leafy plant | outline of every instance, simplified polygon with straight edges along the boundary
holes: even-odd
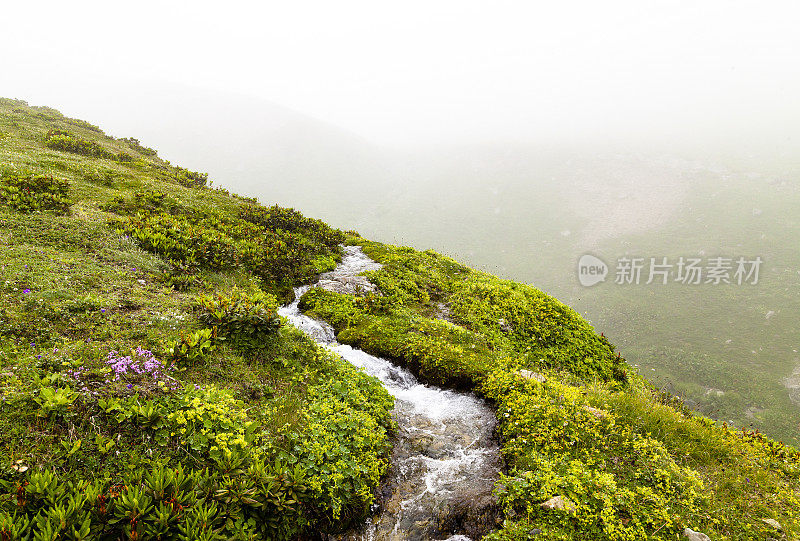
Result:
[[[219,335],[225,337],[235,346],[247,348],[254,348],[261,344],[278,330],[280,326],[280,319],[277,314],[277,301],[274,296],[258,292],[249,294],[239,289],[234,289],[227,293],[217,293],[213,295],[202,295],[197,298],[197,305],[201,311],[199,318],[201,322],[210,327],[216,328]]]
[[[241,402],[237,401],[229,391],[212,386],[201,388],[187,386],[178,399],[174,410],[168,417],[173,433],[192,451],[206,455],[217,460],[228,458],[236,451],[245,449],[252,442],[255,425],[248,419]]]
[[[215,339],[218,340],[216,329],[202,329],[188,333],[182,334],[180,338],[171,345],[166,348],[166,352],[167,356],[179,363],[188,364],[193,364],[198,361],[203,359],[210,353],[216,349]]]
[[[69,185],[67,181],[54,178],[48,175],[25,174],[19,175],[9,174],[0,178],[0,203],[20,212],[31,212],[41,210],[53,210],[59,213],[65,213],[72,203],[67,196]]]
[[[182,186],[193,188],[201,188],[205,187],[208,181],[208,173],[200,173],[179,167],[173,167],[172,172],[173,178]]]
[[[40,405],[40,415],[47,417],[50,416],[62,417],[68,414],[68,411],[79,395],[67,387],[56,388],[43,386],[38,391],[38,395],[34,397],[35,402]]]

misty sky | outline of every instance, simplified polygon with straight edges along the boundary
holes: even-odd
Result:
[[[665,1],[406,1],[175,2],[141,0],[136,2],[58,2],[16,1],[4,3],[0,59],[0,95],[58,107],[69,115],[73,97],[92,88],[110,88],[123,93],[130,84],[158,85],[162,81],[200,86],[262,98],[343,127],[377,143],[473,141],[547,135],[593,138],[609,133],[686,130],[686,126],[783,131],[789,136],[800,117],[797,104],[800,93],[800,6],[793,2],[719,0]]]

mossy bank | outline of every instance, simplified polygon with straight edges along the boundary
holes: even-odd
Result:
[[[293,539],[340,531],[365,518],[387,467],[392,433],[391,398],[379,383],[281,322],[275,310],[297,286],[336,266],[342,243],[358,244],[384,267],[366,274],[381,292],[352,297],[314,288],[302,298],[301,307],[335,326],[339,340],[406,365],[429,383],[474,391],[496,407],[507,470],[495,490],[504,515],[492,539],[677,539],[687,527],[716,539],[794,538],[800,535],[800,454],[782,443],[697,416],[635,374],[609,342],[571,309],[534,288],[474,271],[438,254],[378,244],[277,206],[268,207],[209,186],[205,175],[172,165],[135,139],[114,139],[91,124],[15,100],[0,100],[0,510],[0,539]]]

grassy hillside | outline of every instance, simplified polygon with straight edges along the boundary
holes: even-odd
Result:
[[[166,539],[287,539],[301,532],[336,529],[364,516],[388,461],[391,399],[378,382],[322,350],[292,328],[281,326],[275,310],[292,286],[336,265],[343,234],[286,208],[266,208],[205,186],[205,176],[173,166],[134,140],[114,140],[86,122],[65,118],[56,111],[5,99],[0,104],[0,297],[0,492],[0,538],[67,539],[113,538]]]
[[[98,127],[14,100],[0,100],[0,525],[0,539],[292,539],[340,530],[365,517],[387,464],[392,432],[391,399],[379,383],[281,323],[275,311],[296,286],[335,266],[341,243],[357,243],[384,268],[367,273],[383,294],[354,297],[313,289],[301,299],[301,307],[335,325],[339,340],[405,364],[428,382],[478,392],[496,407],[507,470],[496,490],[504,518],[492,539],[677,539],[687,526],[717,539],[793,538],[800,535],[800,454],[757,433],[735,430],[695,414],[636,375],[612,345],[572,309],[532,287],[477,272],[441,255],[371,242],[285,208],[269,207],[206,186],[206,176],[169,164],[135,140],[107,138]]]

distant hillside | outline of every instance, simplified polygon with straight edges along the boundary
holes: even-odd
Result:
[[[391,181],[382,151],[356,136],[341,129],[260,99],[196,88],[160,83],[157,87],[130,86],[119,92],[109,88],[89,89],[69,102],[70,110],[85,111],[93,117],[106,119],[106,129],[118,136],[135,133],[141,141],[158,149],[164,157],[208,172],[216,184],[235,188],[237,192],[255,196],[268,203],[279,202],[284,205],[302,207],[304,211],[341,226],[357,227],[365,206],[379,199]]]

